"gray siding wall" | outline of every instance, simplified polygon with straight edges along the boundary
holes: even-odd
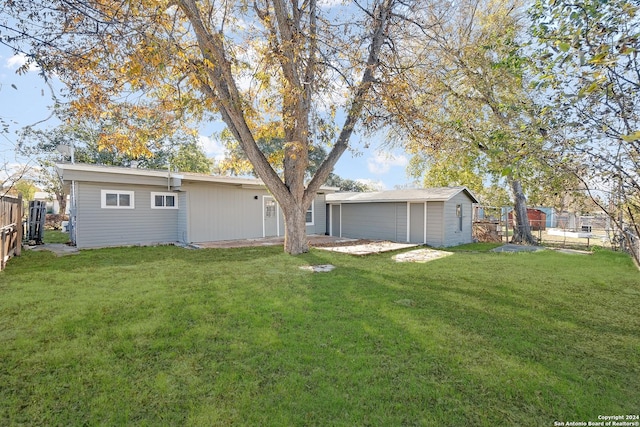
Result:
[[[340,223],[341,219],[341,206],[337,204],[333,204],[335,205],[330,205],[331,213],[331,221],[330,228],[331,226],[330,235],[333,236],[340,237],[341,233],[341,227]]]
[[[200,242],[239,239],[263,237],[262,196],[268,193],[263,189],[247,189],[236,186],[220,185],[208,183],[195,183],[182,186],[188,193],[188,226],[189,238],[191,242]]]
[[[187,185],[183,184],[182,188],[188,192],[188,233],[190,242],[200,242],[226,240],[256,238],[263,238],[263,196],[268,195],[267,190],[243,188],[238,186],[220,185],[208,183],[194,183]],[[326,226],[324,195],[318,195],[314,202],[314,224],[307,227],[307,234],[324,234]],[[283,211],[279,207],[279,232],[282,237],[285,232]]]
[[[410,237],[409,242],[414,243],[424,243],[425,237],[425,224],[424,215],[425,203],[410,203]]]
[[[79,204],[77,214],[77,247],[83,248],[178,242],[187,243],[250,238],[259,238],[263,236],[263,214],[262,203],[263,195],[269,194],[263,189],[253,189],[221,184],[201,183],[183,184],[181,192],[174,193],[177,197],[179,209],[151,209],[151,192],[167,192],[166,187],[143,185],[120,184],[116,182],[104,183],[94,183],[80,182],[77,186]],[[101,190],[134,191],[134,209],[106,209],[101,207]],[[308,234],[325,234],[326,218],[324,195],[319,195],[314,202],[314,224],[307,227]],[[279,233],[284,236],[284,217],[280,211],[281,228]]]
[[[406,241],[407,220],[406,209],[406,203],[365,203],[361,204],[342,204],[342,237],[357,238],[379,240]]]
[[[178,241],[185,244],[191,243],[190,242],[188,230],[188,193],[183,191],[183,192],[178,193],[179,203],[180,208],[178,212],[177,225],[177,233]]]
[[[307,227],[307,234],[318,234],[322,235],[326,233],[326,203],[324,194],[318,194],[313,202],[314,206],[314,224]]]
[[[444,211],[444,222],[445,236],[443,246],[453,246],[472,242],[472,202],[464,193],[460,193],[445,203]],[[462,231],[459,230],[459,219],[456,213],[456,205],[462,205]]]
[[[396,237],[392,241],[399,242],[407,242],[408,236],[407,237],[408,223],[408,214],[407,209],[408,207],[406,203],[394,203],[396,210]]]
[[[177,227],[178,219],[178,209],[151,209],[151,192],[164,191],[158,187],[134,185],[127,185],[112,183],[83,183],[77,183],[77,199],[79,203],[77,210],[76,245],[81,248],[163,243],[178,241]],[[134,203],[135,209],[105,209],[101,207],[101,190],[113,190],[134,191]]]
[[[444,202],[427,202],[427,239],[426,244],[431,246],[438,247],[443,246],[444,242],[444,232],[443,228],[444,220]]]

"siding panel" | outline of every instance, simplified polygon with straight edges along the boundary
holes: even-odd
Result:
[[[106,184],[92,183],[77,183],[79,205],[77,211],[76,245],[80,248],[85,248],[174,242],[178,241],[177,226],[179,209],[151,209],[151,191],[158,191],[158,187],[127,185],[111,183]],[[134,191],[134,209],[101,209],[101,193],[103,189],[130,191]]]
[[[396,232],[395,239],[388,239],[397,242],[407,242],[407,203],[394,203],[396,210]]]
[[[332,236],[341,237],[341,223],[340,225],[341,217],[341,206],[337,204],[333,205],[330,205],[331,213],[331,228],[330,235]]]
[[[189,222],[189,237],[192,242],[200,242],[239,239],[262,237],[263,229],[262,206],[262,196],[267,194],[266,190],[256,189],[247,189],[229,186],[199,183],[195,184],[183,185],[183,189],[187,190],[189,194],[188,218]]]
[[[314,206],[314,224],[310,226],[307,226],[307,234],[318,234],[322,235],[326,233],[326,209],[325,194],[318,194],[313,202]]]
[[[424,233],[425,229],[424,216],[424,203],[410,203],[410,237],[409,241],[412,243],[424,243]]]
[[[443,246],[444,242],[443,224],[444,218],[443,202],[427,202],[427,244],[431,246],[438,247]]]
[[[397,211],[395,203],[367,203],[365,204],[342,204],[342,237],[359,238],[378,240],[387,240],[396,241],[398,237],[397,227]],[[406,219],[405,221],[405,237],[406,235]]]
[[[178,241],[182,243],[188,244],[190,242],[189,238],[188,227],[188,208],[189,204],[188,199],[188,193],[184,192],[178,193],[179,201],[179,206],[180,208],[178,213],[177,224],[178,229],[177,232]]]
[[[472,202],[465,194],[460,193],[448,201],[445,206],[445,238],[443,244],[445,246],[453,246],[472,242]],[[460,232],[459,219],[456,213],[456,205],[462,205],[462,229]]]

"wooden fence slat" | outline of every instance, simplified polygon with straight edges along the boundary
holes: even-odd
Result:
[[[22,236],[23,230],[22,222],[23,218],[23,207],[21,195],[16,198],[5,196],[0,198],[0,270],[4,269],[8,260],[12,257],[21,255]]]

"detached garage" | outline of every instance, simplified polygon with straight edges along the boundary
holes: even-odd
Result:
[[[327,226],[328,234],[339,237],[356,238],[425,244],[437,247],[453,246],[472,242],[472,205],[479,202],[474,195],[465,187],[444,187],[438,188],[384,191],[380,192],[326,194],[327,210]]]

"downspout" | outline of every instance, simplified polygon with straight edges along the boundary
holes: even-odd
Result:
[[[407,213],[407,217],[406,236],[406,242],[409,243],[410,241],[410,235],[411,229],[410,231],[411,217],[411,205],[409,201],[407,201],[406,205]]]
[[[71,197],[70,222],[70,230],[69,228],[70,235],[70,239],[73,245],[76,245],[76,239],[77,235],[76,230],[76,214],[77,208],[76,199],[75,180],[72,180],[71,187]],[[74,154],[75,150],[73,144],[71,147],[71,164],[75,164],[75,158]]]
[[[77,235],[76,230],[76,212],[77,208],[76,201],[75,180],[72,180],[71,185],[71,198],[70,221],[70,227],[69,231],[70,235],[70,240],[74,246],[76,244],[76,239]],[[73,144],[70,150],[71,160],[71,164],[75,164],[75,158],[74,154],[75,150]]]
[[[75,180],[72,180],[71,185],[71,196],[69,214],[69,239],[73,245],[77,245],[76,219],[77,208],[76,207],[76,201]]]

